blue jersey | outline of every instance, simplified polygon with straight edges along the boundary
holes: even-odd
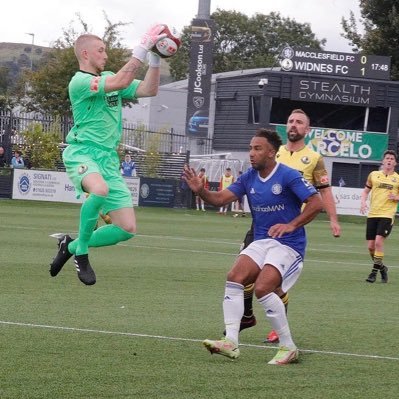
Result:
[[[121,165],[122,175],[125,176],[129,176],[129,177],[133,176],[133,172],[135,171],[135,162],[131,161],[129,162],[123,161]]]
[[[298,171],[278,162],[273,171],[265,178],[261,178],[257,170],[251,168],[237,179],[238,180],[227,188],[239,198],[246,194],[252,215],[254,230],[254,240],[269,238],[268,233],[269,228],[274,225],[280,223],[285,224],[290,222],[301,213],[301,207],[304,201],[311,196],[318,192],[310,183],[306,181]],[[276,238],[279,242],[292,248],[304,257],[306,242],[306,236],[304,227],[300,227],[292,232],[284,234],[282,238]]]

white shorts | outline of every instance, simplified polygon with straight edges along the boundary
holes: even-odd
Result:
[[[250,257],[259,267],[262,271],[264,265],[268,264],[272,265],[280,272],[282,279],[282,283],[281,287],[284,292],[286,292],[295,284],[301,273],[303,266],[303,259],[295,250],[273,239],[261,239],[253,242],[245,249],[240,252],[240,255],[244,254]]]

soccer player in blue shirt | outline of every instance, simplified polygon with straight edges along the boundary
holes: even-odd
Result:
[[[279,288],[286,292],[294,285],[302,270],[306,244],[305,224],[309,223],[323,208],[320,196],[315,188],[305,180],[299,172],[285,165],[276,162],[275,156],[282,143],[278,134],[272,130],[259,128],[250,143],[249,155],[252,168],[239,177],[237,181],[222,191],[215,192],[205,189],[193,169],[185,168],[185,178],[191,189],[207,202],[218,207],[234,201],[246,194],[253,218],[254,230],[254,241],[240,253],[227,276],[223,306],[226,335],[222,340],[206,340],[202,343],[211,353],[215,353],[235,359],[239,356],[238,339],[241,319],[244,312],[244,286],[255,283],[255,294],[273,328],[278,334],[280,338],[279,350],[269,364],[280,365],[291,363],[298,359],[298,350],[292,338],[283,302],[274,291]],[[303,203],[307,204],[301,213],[301,208]]]

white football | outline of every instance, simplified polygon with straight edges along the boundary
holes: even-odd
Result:
[[[167,58],[173,56],[178,50],[181,44],[180,35],[174,28],[169,28],[166,24],[164,30],[160,33],[166,33],[167,35],[166,37],[158,41],[151,50],[157,54],[162,58]]]

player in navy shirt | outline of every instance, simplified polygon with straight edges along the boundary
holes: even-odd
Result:
[[[316,189],[304,179],[298,171],[275,161],[275,156],[281,144],[281,138],[272,130],[262,128],[257,130],[251,141],[249,154],[252,167],[234,183],[224,190],[217,192],[206,190],[193,169],[185,168],[185,178],[191,189],[207,202],[217,207],[222,206],[246,195],[253,218],[255,241],[240,253],[227,276],[223,306],[226,337],[221,340],[205,340],[204,345],[211,352],[234,358],[239,357],[238,339],[240,324],[244,311],[244,286],[254,283],[256,296],[272,326],[280,338],[280,346],[276,356],[268,363],[279,365],[291,363],[298,359],[298,351],[292,338],[283,302],[274,291],[280,287],[285,292],[293,286],[302,270],[306,244],[306,235],[303,226],[311,221],[322,209],[322,201]],[[306,205],[301,213],[301,206],[305,201]]]

